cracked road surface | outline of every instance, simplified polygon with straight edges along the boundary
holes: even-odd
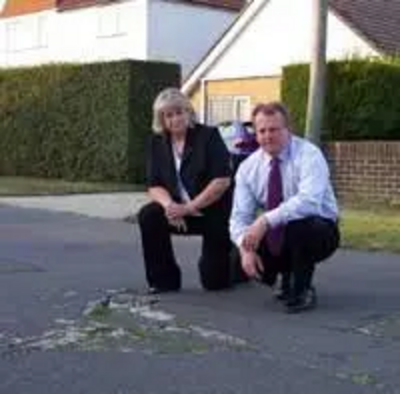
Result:
[[[144,280],[137,226],[111,220],[91,219],[76,215],[6,207],[0,208],[0,394],[82,393],[86,394],[215,393],[272,393],[276,394],[321,393],[327,394],[400,393],[400,257],[394,255],[341,251],[318,268],[317,283],[319,294],[319,309],[299,315],[285,315],[271,299],[270,291],[258,285],[246,285],[229,292],[205,293],[199,288],[195,261],[199,248],[199,238],[175,239],[176,250],[184,272],[184,288],[181,293],[149,298],[143,295]]]

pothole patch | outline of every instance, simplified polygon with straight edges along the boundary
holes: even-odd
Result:
[[[159,308],[159,299],[149,296],[140,296],[124,292],[125,293],[115,293],[97,301],[89,302],[84,310],[80,319],[74,320],[59,318],[54,321],[54,327],[39,336],[24,338],[12,338],[8,340],[9,350],[15,353],[30,351],[72,350],[79,351],[111,351],[130,352],[163,353],[167,354],[186,353],[199,354],[223,350],[248,351],[254,350],[248,341],[221,331],[200,326],[180,319],[174,314]]]
[[[363,325],[356,328],[356,331],[362,334],[374,337],[391,339],[394,340],[400,340],[400,315],[391,315],[393,316],[382,317]]]

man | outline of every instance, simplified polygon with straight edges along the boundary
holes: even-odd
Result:
[[[328,258],[339,247],[338,211],[337,204],[330,181],[328,165],[320,149],[310,142],[291,133],[289,129],[289,116],[285,107],[279,103],[257,105],[252,114],[253,125],[260,148],[241,164],[236,175],[233,207],[230,220],[230,233],[240,252],[242,267],[248,276],[260,280],[267,285],[274,286],[279,272],[282,277],[280,288],[275,297],[283,303],[288,313],[295,313],[315,307],[317,298],[312,280],[316,263]]]

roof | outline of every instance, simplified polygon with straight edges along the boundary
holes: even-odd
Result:
[[[105,4],[110,3],[117,2],[117,0],[64,0],[57,0],[57,9],[60,10],[67,10],[71,9],[84,8],[92,6]]]
[[[33,13],[50,9],[54,9],[55,7],[56,0],[6,0],[3,9],[0,13],[0,17],[10,17],[27,14]]]
[[[383,55],[392,55],[400,53],[400,0],[329,0],[330,11],[332,12],[346,24],[358,35],[371,45],[375,50]],[[243,9],[234,22],[219,39],[187,77],[182,87],[182,91],[188,95],[192,90],[212,66],[235,41],[237,37],[241,34],[254,18],[271,0],[253,0]]]
[[[268,3],[271,0],[251,0],[242,10],[234,21],[203,57],[198,64],[187,77],[182,86],[182,92],[189,95],[203,76],[223,54],[235,41],[238,36],[242,33],[255,17]]]
[[[230,10],[237,11],[241,9],[245,3],[245,0],[165,0],[167,1],[171,1],[196,5],[201,5],[216,8],[226,9]],[[119,1],[117,0],[57,0],[58,9],[63,10],[72,9],[97,5],[107,4]]]
[[[11,17],[21,15],[29,14],[50,9],[65,10],[74,9],[98,5],[103,5],[117,2],[121,0],[6,0],[3,10],[0,13],[0,18]],[[167,1],[171,1],[196,5],[198,5],[229,10],[238,11],[243,8],[246,0],[164,0]]]
[[[374,46],[378,51],[388,55],[392,55],[400,53],[400,0],[329,0],[331,10],[361,36]]]
[[[243,8],[246,3],[246,0],[181,0],[181,2],[190,3],[196,5],[202,5],[217,8],[227,9],[235,11],[239,11]]]

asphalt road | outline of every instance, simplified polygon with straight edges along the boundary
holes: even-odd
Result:
[[[195,262],[199,247],[199,238],[176,239],[176,250],[184,272],[184,289],[181,293],[151,299],[142,295],[144,280],[137,227],[113,220],[91,219],[75,215],[5,207],[0,207],[0,394],[73,394],[232,393],[317,394],[400,393],[400,256],[342,251],[319,267],[317,282],[319,293],[319,309],[299,315],[287,315],[272,301],[270,290],[256,285],[245,285],[230,292],[206,293],[199,288]],[[108,295],[111,299],[110,306],[102,307],[95,303]]]

